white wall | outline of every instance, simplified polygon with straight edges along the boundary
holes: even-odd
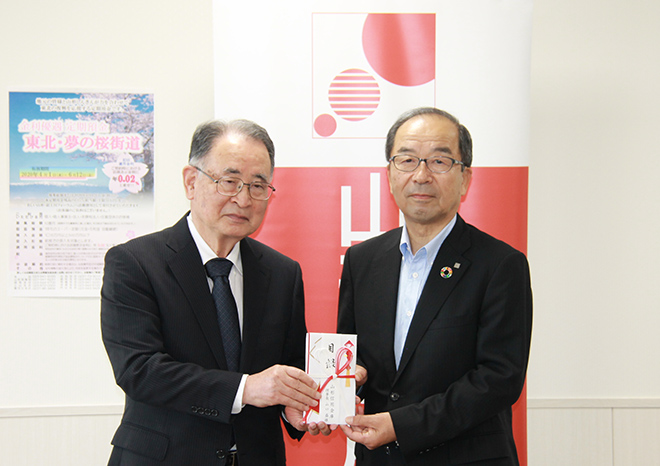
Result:
[[[535,2],[532,51],[532,148],[530,168],[529,255],[533,271],[533,287],[535,294],[535,329],[529,381],[530,398],[660,398],[660,338],[656,338],[660,325],[660,146],[657,140],[660,128],[660,2],[643,0],[540,0]]]
[[[8,90],[72,90],[145,91],[155,93],[155,151],[156,227],[160,228],[171,224],[187,211],[187,202],[183,194],[181,170],[186,163],[192,133],[197,124],[213,117],[213,83],[211,1],[127,0],[108,2],[73,0],[58,2],[23,0],[10,2],[3,1],[0,7],[0,58],[0,131],[2,135],[0,179],[5,188],[1,190],[0,214],[7,220],[8,210]],[[4,298],[0,316],[0,407],[30,407],[122,404],[122,392],[117,389],[100,338],[98,299],[70,299]],[[9,223],[0,233],[0,264],[9,264]],[[0,267],[0,289],[4,295],[9,286],[8,266]]]
[[[660,182],[660,146],[656,141],[660,128],[660,2],[641,0],[537,0],[533,18],[531,109],[532,149],[530,166],[529,249],[535,297],[535,317],[531,364],[528,376],[529,465],[619,466],[660,464],[660,339],[656,338],[660,325]]]
[[[659,452],[627,438],[644,433],[660,437],[660,339],[654,337],[660,326],[660,245],[660,145],[655,139],[660,130],[660,3],[650,0],[536,0],[534,12],[532,54],[532,126],[529,219],[529,251],[535,297],[535,322],[528,390],[530,410],[530,464],[596,465],[659,464]],[[171,225],[187,209],[180,178],[194,126],[213,116],[213,94],[211,0],[117,0],[110,2],[67,0],[56,2],[21,0],[0,5],[0,158],[0,180],[8,180],[7,90],[133,90],[154,92],[156,101],[156,227]],[[5,464],[102,464],[109,450],[108,442],[121,411],[122,393],[116,388],[100,339],[97,299],[49,299],[5,298],[0,309],[0,463]],[[0,264],[9,264],[9,227],[0,229]],[[8,186],[0,191],[0,215],[8,215]],[[8,289],[7,266],[0,268],[0,289]],[[632,455],[635,446],[648,456],[640,461]],[[39,444],[46,456],[29,447]],[[558,464],[560,450],[569,454]]]

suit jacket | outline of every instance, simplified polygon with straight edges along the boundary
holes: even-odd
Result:
[[[230,414],[242,373],[254,374],[276,364],[303,367],[305,334],[303,282],[299,264],[249,237],[240,242],[244,276],[244,313],[240,373],[228,373],[215,308],[200,255],[184,217],[172,227],[114,247],[106,254],[101,305],[101,319],[103,340],[118,384],[127,395],[123,420],[112,441],[114,446],[110,461],[112,465],[224,465],[223,458],[230,446],[233,428],[241,466],[285,465],[285,452],[280,421],[281,407],[258,408],[246,405],[238,415]],[[287,426],[291,435],[299,438],[302,434]]]
[[[440,248],[418,302],[405,344],[398,371],[395,364],[393,345],[399,274],[402,258],[399,248],[402,228],[397,229],[349,248],[345,256],[340,289],[338,332],[358,334],[358,362],[368,370],[368,380],[363,393],[366,413],[390,412],[399,444],[370,451],[358,444],[356,450],[358,465],[404,464],[392,462],[390,453],[404,456],[405,464],[420,465],[471,464],[518,465],[511,424],[511,407],[519,397],[524,384],[531,337],[532,300],[528,262],[521,252],[467,224],[459,216],[453,229]]]

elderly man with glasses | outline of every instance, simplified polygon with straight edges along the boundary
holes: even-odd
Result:
[[[403,114],[391,128],[386,139],[387,174],[391,192],[405,220],[404,226],[349,248],[345,254],[339,300],[338,332],[358,335],[358,367],[355,377],[365,403],[364,413],[348,418],[342,429],[356,443],[357,466],[420,465],[474,465],[507,466],[519,465],[512,430],[512,406],[520,395],[524,383],[531,338],[532,300],[528,262],[522,253],[466,223],[457,212],[472,180],[472,142],[468,129],[449,113],[433,108],[418,108]]]
[[[259,228],[273,191],[274,146],[265,129],[247,119],[228,122],[213,121],[199,126],[193,137],[188,165],[182,170],[185,193],[190,202],[190,212],[171,228],[115,246],[106,254],[101,305],[102,336],[118,384],[127,395],[123,419],[112,441],[111,465],[228,465],[255,466],[284,465],[286,460],[281,425],[282,416],[290,436],[300,439],[303,431],[328,435],[330,428],[322,423],[305,425],[301,413],[317,403],[319,396],[315,382],[304,373],[305,332],[303,283],[299,264],[248,236]]]

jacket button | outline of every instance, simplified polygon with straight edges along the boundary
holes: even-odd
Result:
[[[398,393],[394,392],[392,392],[389,397],[391,401],[395,402],[399,400],[400,399],[400,395]]]
[[[227,455],[227,453],[223,450],[217,450],[216,452],[216,456],[220,459],[224,459]]]

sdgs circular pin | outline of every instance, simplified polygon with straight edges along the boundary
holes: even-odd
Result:
[[[440,276],[444,279],[447,279],[451,277],[453,273],[453,271],[451,267],[445,266],[447,267],[443,267],[440,272]]]

